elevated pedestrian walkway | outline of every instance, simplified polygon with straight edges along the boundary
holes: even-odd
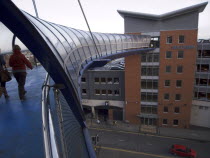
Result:
[[[32,70],[28,70],[27,79],[25,87],[27,91],[26,97],[26,101],[20,101],[18,94],[18,88],[16,80],[13,77],[11,82],[7,82],[7,88],[9,96],[11,97],[6,101],[3,95],[0,99],[0,157],[3,158],[43,158],[44,156],[43,136],[42,128],[41,105],[41,96],[42,88],[41,88],[45,78],[46,72],[43,67],[40,66]]]

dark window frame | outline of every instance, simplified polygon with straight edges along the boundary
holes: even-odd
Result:
[[[184,57],[184,51],[178,51],[177,54],[177,58],[179,59],[183,59]]]
[[[173,37],[171,36],[167,36],[166,39],[166,44],[172,44],[173,42]]]
[[[181,99],[181,94],[175,94],[175,101],[180,101]]]
[[[184,44],[185,42],[185,36],[183,35],[179,35],[178,43],[180,44]]]
[[[172,52],[170,51],[166,51],[165,56],[166,59],[172,59]]]
[[[164,106],[163,108],[163,112],[166,113],[170,112],[169,111],[167,106]]]
[[[165,80],[164,85],[166,87],[170,87],[170,80]]]
[[[166,65],[165,70],[166,73],[171,73],[171,65]],[[169,71],[168,72],[168,70],[169,70]]]
[[[183,65],[177,65],[177,73],[181,74],[182,72],[183,74]]]

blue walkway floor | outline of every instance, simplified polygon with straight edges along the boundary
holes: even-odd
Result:
[[[18,94],[17,84],[15,79],[7,83],[7,89],[10,96],[9,100],[6,102],[3,96],[0,99],[0,158],[43,158],[44,156],[43,138],[42,131],[41,108],[41,87],[45,78],[46,71],[42,67],[38,67],[28,71],[26,86],[25,87],[27,91],[26,100],[21,102],[19,99]]]

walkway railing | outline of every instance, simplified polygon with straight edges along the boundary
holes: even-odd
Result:
[[[95,153],[92,147],[92,144],[86,127],[82,128],[79,123],[74,116],[68,104],[62,94],[58,88],[58,86],[54,85],[52,79],[47,74],[45,81],[43,85],[42,96],[42,109],[43,131],[44,140],[45,154],[45,158],[65,158],[74,157],[95,158]]]

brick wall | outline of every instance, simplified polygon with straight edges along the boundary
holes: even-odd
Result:
[[[136,124],[140,122],[140,119],[136,116],[140,114],[140,100],[141,94],[140,96],[141,82],[141,59],[140,55],[132,55],[134,56],[129,56],[125,58],[125,120],[127,120],[131,123],[135,123]]]
[[[158,104],[159,125],[162,126],[177,127],[184,128],[189,128],[191,108],[193,95],[194,76],[196,63],[197,43],[197,30],[177,30],[175,31],[160,31],[160,58],[159,81],[159,89],[158,98],[159,106]],[[188,49],[172,49],[172,46],[194,46],[194,48]],[[178,41],[179,35],[185,35],[185,40],[184,44],[179,44]],[[184,51],[184,59],[177,59],[177,54],[179,50]],[[183,73],[179,74],[175,71],[178,65],[183,65]],[[172,36],[173,40],[172,44],[166,44],[166,40],[167,36]],[[172,51],[172,59],[166,59],[166,51]],[[176,80],[182,80],[182,87],[177,89],[176,85]],[[171,65],[171,73],[166,73],[165,70],[166,65]],[[165,92],[170,94],[170,98],[168,101],[164,100],[164,96]],[[175,101],[175,94],[181,94],[181,101]],[[164,84],[164,80],[170,80],[170,86],[165,88]],[[174,126],[173,123],[174,118],[175,119],[179,120],[179,126]],[[164,114],[163,110],[164,106],[168,106],[169,112]],[[180,107],[180,113],[174,113],[174,107]],[[162,125],[163,118],[168,120],[168,125]]]

